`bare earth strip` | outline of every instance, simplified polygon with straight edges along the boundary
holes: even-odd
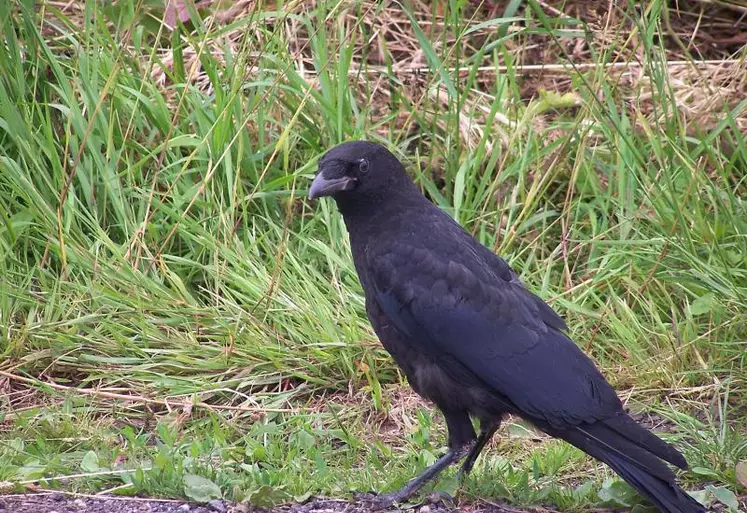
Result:
[[[99,497],[72,495],[56,493],[46,493],[7,495],[0,495],[0,513],[251,513],[367,513],[372,511],[366,502],[323,498],[313,498],[302,504],[288,504],[269,509],[255,508],[242,504],[237,504],[221,501],[212,501],[205,505],[175,500],[106,496]],[[517,508],[485,501],[466,503],[453,506],[440,501],[401,509],[389,508],[378,513],[390,513],[401,511],[412,513],[562,513],[557,510],[540,507],[528,508]],[[621,509],[596,509],[587,511],[591,513],[614,513],[626,511]],[[747,507],[747,495],[743,495],[738,498],[741,508]],[[719,504],[710,509],[715,513],[720,513],[726,510]]]
[[[0,513],[229,513],[338,513],[366,513],[371,511],[366,503],[331,499],[312,499],[303,504],[290,504],[271,509],[252,509],[244,505],[235,505],[221,501],[214,501],[207,505],[171,500],[155,500],[140,498],[118,497],[84,497],[69,496],[58,493],[43,494],[11,495],[0,496]],[[452,507],[441,503],[418,506],[408,510],[414,513],[441,513],[454,512],[487,513],[556,513],[555,510],[541,508],[519,509],[484,503]],[[613,510],[602,510],[608,513],[613,513]],[[390,509],[385,511],[393,512],[397,509]]]

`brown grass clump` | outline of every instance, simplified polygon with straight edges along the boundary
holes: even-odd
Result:
[[[510,71],[516,74],[523,100],[528,102],[543,90],[564,93],[575,90],[574,76],[601,77],[617,82],[624,101],[655,127],[663,119],[651,106],[653,73],[665,74],[680,115],[707,130],[747,96],[745,53],[747,8],[735,2],[671,1],[659,16],[640,6],[631,11],[627,2],[613,1],[570,0],[562,2],[540,2],[548,15],[567,21],[568,38],[525,30],[539,27],[535,14],[524,5],[512,15],[530,20],[505,26],[506,33],[518,35],[506,40],[501,50],[514,61],[509,65],[496,66],[491,55],[486,55],[476,77],[477,88],[468,92],[461,129],[464,144],[471,148],[482,134],[488,95],[495,90],[496,77]],[[356,42],[350,70],[350,85],[363,102],[372,104],[375,119],[391,118],[395,128],[407,134],[413,128],[414,118],[406,110],[423,108],[426,117],[439,124],[437,113],[447,99],[445,92],[434,87],[434,76],[408,15],[399,8],[375,1],[355,2],[327,15],[329,53],[350,41]],[[164,43],[151,63],[148,56],[138,56],[159,86],[169,91],[169,73],[173,72],[174,56],[168,37],[179,19],[192,34],[181,38],[185,72],[193,84],[209,94],[215,92],[199,58],[206,51],[223,64],[226,53],[249,55],[245,71],[248,80],[257,74],[264,51],[263,41],[272,30],[283,32],[296,70],[313,88],[318,88],[318,64],[313,62],[309,29],[300,19],[316,19],[311,13],[319,7],[317,0],[288,2],[280,15],[270,18],[263,14],[278,8],[271,2],[201,0],[196,5],[204,38],[197,35],[185,0],[165,0],[163,9],[153,9],[148,14],[160,23]],[[479,27],[486,20],[506,14],[510,1],[473,0],[464,22],[473,30],[468,34],[453,34],[440,2],[413,1],[414,17],[445,64],[451,67],[477,53],[500,30],[494,25]],[[82,2],[46,2],[82,25],[84,10]],[[507,143],[505,132],[512,125],[506,114],[501,112],[491,129],[503,144]],[[643,37],[652,37],[653,46],[660,49],[658,56],[644,56]],[[652,35],[642,34],[640,21],[654,18],[658,30]],[[391,95],[393,81],[409,105],[394,105]],[[747,130],[747,112],[733,112],[739,129]],[[461,43],[462,55],[455,52],[457,42]],[[660,62],[659,69],[653,69],[651,62]],[[465,69],[459,76],[463,79],[470,70]]]

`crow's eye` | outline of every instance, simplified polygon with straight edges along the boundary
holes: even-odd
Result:
[[[369,170],[369,164],[367,160],[365,159],[360,159],[358,163],[358,165],[360,173],[364,174],[368,172]]]

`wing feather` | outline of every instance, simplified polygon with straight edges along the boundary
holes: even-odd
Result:
[[[444,251],[432,252],[399,243],[389,245],[386,252],[371,255],[368,266],[371,271],[371,285],[377,302],[396,327],[423,350],[441,356],[446,367],[450,361],[459,362],[487,385],[508,398],[524,413],[546,422],[554,428],[563,429],[609,417],[623,408],[616,394],[589,358],[559,328],[559,324],[546,311],[554,312],[516,280],[507,280],[497,276],[478,259],[443,258]],[[399,256],[407,254],[417,257],[404,262]]]

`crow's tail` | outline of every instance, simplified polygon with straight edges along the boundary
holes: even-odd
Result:
[[[670,513],[702,513],[706,511],[702,505],[689,495],[673,481],[665,481],[657,477],[616,455],[608,454],[605,458],[601,458],[626,481],[642,493],[663,512]]]
[[[705,508],[676,484],[674,473],[662,460],[663,459],[682,468],[687,468],[686,462],[680,453],[631,419],[625,415],[612,419],[584,425],[556,434],[594,457],[606,463],[626,481],[651,500],[664,513],[705,513]]]

